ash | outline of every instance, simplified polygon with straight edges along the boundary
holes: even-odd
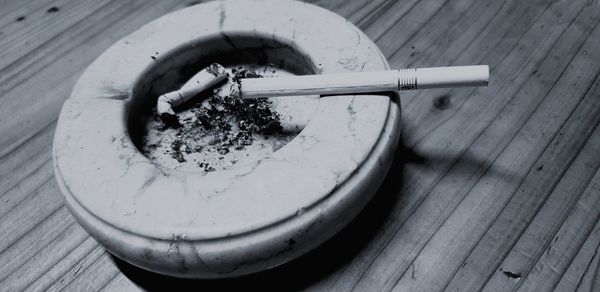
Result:
[[[194,99],[178,111],[178,119],[165,122],[161,120],[155,109],[147,127],[142,151],[149,157],[168,167],[209,172],[230,167],[253,156],[264,156],[277,150],[291,140],[295,134],[291,135],[283,128],[280,114],[275,111],[272,102],[268,99],[243,99],[239,97],[239,79],[244,78],[273,77],[277,75],[277,69],[270,66],[240,66],[233,68],[228,68],[228,83],[216,88],[208,98],[198,100]]]

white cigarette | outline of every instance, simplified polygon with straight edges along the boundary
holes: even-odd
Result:
[[[489,69],[487,65],[467,66],[406,69],[382,71],[298,76],[263,78],[253,78],[241,79],[240,95],[244,98],[252,98],[278,96],[347,94],[404,90],[474,86],[487,86],[489,81]]]
[[[278,96],[346,94],[434,88],[445,88],[471,86],[487,86],[489,82],[489,69],[487,65],[473,66],[441,67],[391,70],[385,71],[363,72],[331,74],[260,78],[249,78],[241,79],[239,90],[241,98],[254,98]],[[161,95],[157,102],[157,112],[161,118],[176,117],[173,107],[183,104],[194,96],[227,78],[227,70],[222,66],[215,63],[204,69],[195,75],[178,90]]]

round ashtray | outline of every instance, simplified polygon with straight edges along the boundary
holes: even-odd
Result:
[[[79,223],[99,242],[117,257],[147,270],[179,277],[196,278],[216,278],[242,275],[269,269],[299,257],[330,238],[356,216],[378,189],[390,166],[400,133],[400,106],[397,93],[271,99],[268,104],[285,113],[279,116],[288,136],[266,137],[260,147],[241,147],[234,154],[182,150],[187,156],[179,157],[175,147],[152,151],[159,147],[154,139],[162,134],[152,129],[152,113],[158,96],[174,89],[196,72],[215,61],[233,68],[239,65],[272,69],[274,74],[313,74],[384,70],[390,67],[375,44],[358,29],[342,17],[316,6],[294,1],[257,0],[253,1],[215,1],[186,8],[159,18],[119,41],[99,57],[82,75],[62,109],[55,136],[53,156],[56,176],[69,208]],[[200,140],[195,144],[200,147],[210,143]],[[165,145],[172,146],[173,141],[166,140]]]

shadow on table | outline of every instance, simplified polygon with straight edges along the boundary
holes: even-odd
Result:
[[[299,258],[281,266],[261,273],[236,278],[219,280],[193,280],[176,278],[153,273],[131,265],[113,256],[116,265],[125,276],[143,289],[152,290],[185,290],[194,288],[211,289],[217,290],[226,289],[252,290],[257,289],[296,290],[304,288],[335,272],[355,257],[375,235],[394,206],[399,197],[405,163],[412,163],[421,164],[425,163],[425,158],[404,147],[402,140],[395,154],[394,161],[382,185],[374,197],[360,214],[335,236],[314,250]]]

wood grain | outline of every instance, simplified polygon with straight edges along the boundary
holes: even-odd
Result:
[[[490,88],[441,90],[403,94],[403,142],[397,154],[400,168],[358,219],[323,247],[292,264],[260,275],[223,282],[180,282],[141,272],[129,273],[77,224],[66,208],[53,176],[51,154],[55,123],[62,104],[82,70],[116,40],[159,16],[197,1],[144,1],[0,0],[0,210],[0,290],[137,291],[147,282],[159,285],[241,288],[263,288],[280,280],[286,280],[279,290],[300,289],[327,291],[479,291],[595,291],[600,289],[600,113],[600,2],[581,0],[483,1],[467,0],[391,0],[311,1],[348,18],[377,43],[393,67],[490,64],[491,73]]]

